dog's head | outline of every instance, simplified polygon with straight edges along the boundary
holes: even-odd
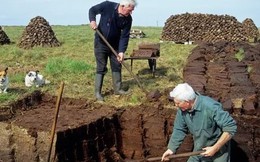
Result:
[[[8,68],[4,69],[6,70],[0,71],[0,82],[1,84],[5,82],[7,78],[7,72]]]
[[[38,73],[39,73],[38,69],[37,71],[28,71],[26,75],[26,79],[29,81],[34,82],[36,81]]]

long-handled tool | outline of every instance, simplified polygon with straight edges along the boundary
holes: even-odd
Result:
[[[54,120],[52,127],[51,134],[51,142],[48,155],[48,162],[50,162],[51,155],[53,142],[56,128],[57,121],[58,117],[59,109],[61,101],[63,91],[64,87],[64,82],[61,82],[61,84],[59,92],[56,103],[55,115]]]
[[[197,155],[198,155],[206,151],[193,151],[195,152],[191,152],[176,154],[168,156],[169,159],[175,158],[186,157]],[[161,159],[161,157],[152,157],[154,158],[149,158],[145,160],[147,161],[160,161]]]
[[[122,64],[127,70],[135,80],[137,83],[139,87],[144,93],[148,94],[148,93],[141,84],[139,80],[135,74],[134,76],[134,73],[130,70],[129,65],[128,67],[123,61]],[[118,56],[118,54],[115,50],[109,43],[106,39],[98,29],[95,29],[97,33],[100,37],[110,49],[117,58]]]

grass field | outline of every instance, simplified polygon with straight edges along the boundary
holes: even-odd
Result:
[[[21,49],[17,45],[26,26],[5,26],[4,30],[12,42],[10,45],[6,45],[0,46],[0,68],[9,67],[8,74],[10,82],[9,89],[7,94],[0,94],[0,105],[5,105],[21,97],[25,94],[30,93],[36,89],[40,89],[44,92],[56,95],[58,87],[63,80],[65,84],[63,95],[64,97],[89,99],[94,101],[94,87],[95,65],[95,60],[93,52],[93,45],[94,31],[90,29],[88,25],[81,25],[77,26],[51,26],[57,38],[63,44],[59,47],[49,48],[36,47],[28,50]],[[156,76],[152,77],[149,68],[147,60],[134,60],[133,72],[139,79],[144,88],[149,92],[155,89],[162,91],[167,88],[174,87],[177,83],[182,82],[182,71],[187,57],[196,45],[188,45],[176,44],[169,42],[160,42],[160,56],[157,62]],[[108,65],[109,70],[104,79],[103,92],[105,94],[105,104],[119,106],[134,105],[142,103],[145,95],[138,86],[136,82],[127,70],[123,68],[123,82],[124,86],[128,86],[132,94],[119,97],[112,94],[112,83],[110,65]],[[126,57],[130,55],[134,49],[138,49],[138,44],[148,42],[159,43],[161,33],[163,29],[160,27],[132,27],[140,29],[146,34],[147,38],[135,39],[130,39]],[[24,85],[24,77],[28,70],[39,70],[42,75],[47,79],[51,81],[51,84],[38,88],[33,87],[29,88]],[[130,61],[126,60],[125,63],[130,66]]]

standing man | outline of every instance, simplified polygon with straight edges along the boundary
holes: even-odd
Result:
[[[186,83],[178,84],[170,93],[170,97],[172,97],[175,104],[178,108],[176,117],[174,122],[174,126],[172,135],[168,144],[168,150],[164,153],[162,157],[162,161],[168,160],[167,155],[175,154],[185,137],[188,132],[192,134],[193,136],[194,145],[193,150],[195,151],[204,150],[206,151],[197,156],[191,156],[188,160],[188,162],[230,162],[230,140],[236,132],[237,128],[236,123],[229,113],[223,110],[221,103],[218,102],[209,97],[201,95],[195,92],[191,86]]]
[[[98,101],[103,101],[104,99],[101,93],[102,89],[104,75],[107,73],[107,61],[109,57],[112,72],[112,76],[114,92],[117,95],[122,95],[128,93],[122,89],[122,79],[121,73],[122,67],[121,62],[124,61],[124,54],[126,50],[128,45],[130,32],[132,24],[132,18],[131,14],[137,4],[135,0],[123,0],[119,3],[105,1],[90,8],[89,13],[90,26],[93,30],[98,29],[103,35],[112,47],[118,52],[118,56],[116,57],[106,44],[102,40],[97,33],[95,34],[94,47],[94,51],[96,59],[96,66],[95,89],[95,96]],[[99,25],[97,25],[96,20],[96,15],[101,14]]]

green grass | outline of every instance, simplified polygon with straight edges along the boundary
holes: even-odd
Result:
[[[244,50],[245,49],[241,48],[239,50],[235,55],[235,57],[239,62],[242,61],[245,56]]]
[[[59,58],[50,58],[47,63],[46,65],[45,72],[51,74],[53,77],[57,75],[67,73],[65,74],[82,73],[87,72],[91,70],[93,71],[94,69],[94,67],[81,60],[75,60],[70,58],[62,57],[64,58],[57,57]]]
[[[62,44],[60,47],[48,48],[37,47],[27,50],[22,49],[17,46],[25,28],[24,26],[4,26],[5,31],[12,43],[9,45],[0,46],[0,67],[9,67],[8,74],[10,82],[10,86],[8,94],[0,94],[0,105],[9,103],[36,89],[40,89],[55,96],[62,80],[65,84],[63,94],[64,97],[79,98],[94,100],[94,92],[95,60],[93,48],[94,31],[90,29],[88,25],[79,25],[77,26],[51,26],[57,38]],[[153,78],[150,72],[147,60],[134,60],[133,72],[138,78],[144,88],[149,92],[157,89],[162,92],[165,89],[173,87],[178,83],[182,82],[182,71],[188,56],[195,45],[186,45],[174,44],[170,42],[160,42],[160,56],[157,60],[157,65],[156,76]],[[139,104],[147,97],[138,86],[136,82],[127,70],[123,67],[123,82],[124,86],[128,86],[131,92],[131,95],[117,97],[119,96],[112,95],[112,83],[110,65],[108,64],[109,70],[104,79],[103,92],[108,95],[105,96],[106,104],[111,105],[122,106]],[[147,42],[159,43],[162,30],[162,27],[132,27],[140,29],[146,34],[147,38],[135,39],[130,39],[128,49],[125,57],[129,57],[134,49],[137,49],[139,44]],[[52,83],[40,88],[27,88],[24,84],[24,77],[28,70],[39,70],[42,75],[47,79]],[[125,61],[126,66],[130,66],[130,61]]]

